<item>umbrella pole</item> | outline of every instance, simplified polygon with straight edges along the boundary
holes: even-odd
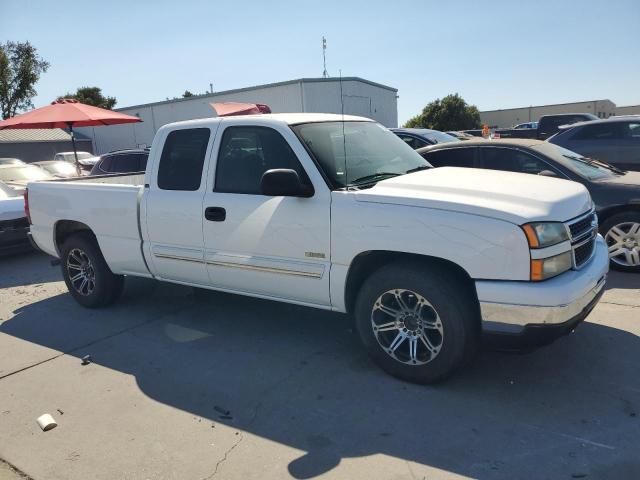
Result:
[[[72,123],[68,123],[69,128],[72,141],[73,149],[75,160],[76,171],[79,177],[81,174],[81,170],[80,165],[78,160],[77,151],[73,129],[73,127]]]

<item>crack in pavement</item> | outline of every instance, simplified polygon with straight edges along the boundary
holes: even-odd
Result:
[[[239,439],[236,443],[231,446],[224,454],[223,458],[218,461],[215,466],[215,468],[212,474],[204,478],[203,480],[211,480],[217,473],[220,466],[221,465],[226,461],[229,454],[243,441],[244,437],[243,433],[239,433],[240,438]]]
[[[636,308],[640,308],[640,305],[634,305],[621,303],[605,301],[600,301],[599,303],[614,305],[629,307]]]

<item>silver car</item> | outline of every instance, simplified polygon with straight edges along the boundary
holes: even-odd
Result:
[[[612,117],[605,119],[577,123],[561,128],[560,132],[548,139],[548,141],[572,151],[582,154],[583,156],[603,161],[622,169],[640,171],[640,115]]]

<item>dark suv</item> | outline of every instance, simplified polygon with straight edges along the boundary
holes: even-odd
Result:
[[[93,167],[90,173],[91,176],[109,174],[124,173],[145,172],[147,161],[149,153],[149,149],[130,149],[111,152],[101,155],[99,160]]]

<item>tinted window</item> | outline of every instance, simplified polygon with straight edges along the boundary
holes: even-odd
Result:
[[[572,137],[577,140],[597,140],[614,139],[620,137],[619,133],[621,124],[613,122],[608,123],[601,123],[584,126]]]
[[[544,170],[553,170],[549,165],[533,156],[517,150],[506,148],[482,148],[483,167],[489,169],[533,174],[537,174]]]
[[[474,162],[475,148],[454,148],[450,149],[438,150],[429,152],[425,158],[435,167],[447,166],[466,167],[474,167]]]
[[[399,138],[400,138],[412,148],[415,150],[416,149],[429,145],[427,142],[416,138],[415,137],[401,134],[398,134]]]
[[[158,185],[161,190],[175,190],[194,191],[199,189],[201,182],[203,168],[207,146],[211,131],[207,128],[177,130],[170,132],[165,142],[160,161],[158,175]]]
[[[304,183],[310,183],[296,156],[284,138],[273,129],[265,127],[228,127],[223,134],[217,161],[215,191],[231,193],[252,194],[261,194],[261,179],[265,171],[272,169],[292,169],[296,171]]]
[[[638,139],[640,139],[640,122],[636,122],[634,123],[630,123],[624,124],[623,131],[623,136],[626,138],[632,137]]]
[[[103,156],[100,161],[99,168],[101,172],[110,173],[111,171],[111,165],[112,159],[113,157],[109,155],[105,156]]]

